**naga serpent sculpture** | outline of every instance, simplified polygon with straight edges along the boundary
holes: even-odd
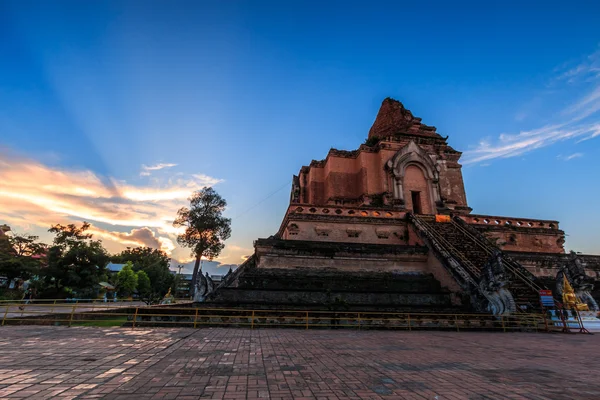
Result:
[[[586,275],[585,268],[578,255],[572,251],[567,262],[567,263],[560,268],[556,276],[556,292],[558,297],[562,299],[564,288],[564,280],[566,279],[573,289],[578,299],[583,303],[587,304],[590,311],[599,311],[600,309],[597,302],[590,293],[594,285],[594,279]]]

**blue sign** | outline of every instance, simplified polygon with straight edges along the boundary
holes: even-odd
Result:
[[[553,296],[540,296],[542,306],[547,307],[554,307],[554,300]]]

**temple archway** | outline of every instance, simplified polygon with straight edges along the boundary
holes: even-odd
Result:
[[[407,165],[404,171],[404,181],[403,188],[404,192],[405,206],[407,210],[411,210],[416,214],[433,214],[432,204],[431,200],[430,189],[421,166],[414,163],[413,164]]]
[[[391,174],[393,193],[393,197],[396,202],[402,204],[407,209],[419,214],[435,214],[437,209],[437,205],[441,200],[438,181],[439,175],[436,166],[432,160],[423,149],[411,141],[408,145],[403,148],[387,162],[387,166]]]

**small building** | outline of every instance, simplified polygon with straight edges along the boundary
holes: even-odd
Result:
[[[125,263],[119,264],[121,263],[114,263],[110,262],[106,267],[109,273],[111,274],[115,274],[121,271],[122,269],[126,264]]]

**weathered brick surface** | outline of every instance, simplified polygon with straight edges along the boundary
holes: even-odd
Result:
[[[410,210],[415,210],[415,206],[412,201],[411,195],[411,191],[415,191],[419,192],[421,207],[421,214],[436,214],[435,205],[429,192],[428,186],[423,172],[418,166],[411,165],[406,168],[404,179],[404,197],[406,201],[406,207]]]
[[[299,175],[300,195],[297,201],[318,206],[330,205],[341,199],[361,205],[370,205],[370,196],[399,196],[394,188],[396,180],[389,164],[399,152],[408,149],[410,144],[418,146],[419,159],[411,161],[404,177],[403,188],[406,209],[413,210],[410,191],[420,191],[423,203],[423,212],[432,214],[436,212],[436,203],[442,196],[449,207],[461,212],[468,210],[459,159],[460,153],[451,148],[443,137],[436,133],[435,128],[425,125],[399,102],[391,99],[385,99],[369,134],[369,140],[378,139],[382,141],[378,144],[371,142],[353,151],[346,151],[331,149],[324,160],[311,162],[310,166],[302,167]],[[428,168],[440,176],[433,178],[432,173],[427,174],[427,183],[424,176],[419,176],[419,171],[425,173],[425,164],[436,166]],[[415,153],[413,148],[409,153]]]
[[[240,329],[117,329],[38,327],[5,327],[0,329],[0,398],[61,399],[262,399],[598,399],[600,384],[593,373],[597,368],[594,356],[600,349],[600,338],[596,336],[550,334],[320,330]]]
[[[401,102],[390,98],[385,98],[382,104],[375,120],[369,132],[368,138],[378,137],[382,138],[400,133],[408,133],[426,136],[441,138],[436,132],[434,127],[431,127],[421,124],[421,118],[414,117],[410,110],[407,110]]]

